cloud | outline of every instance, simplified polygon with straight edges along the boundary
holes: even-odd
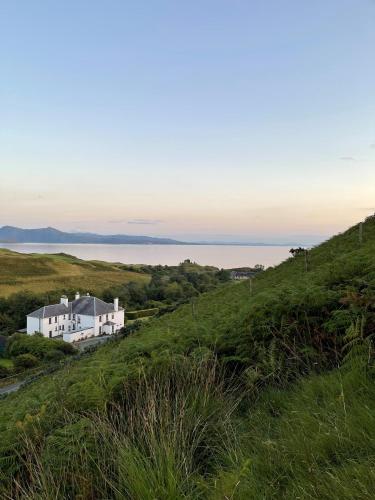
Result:
[[[132,219],[127,221],[128,224],[150,225],[156,225],[162,223],[163,221],[156,219]]]
[[[344,156],[339,158],[341,159],[339,160],[346,161],[355,161],[357,160],[353,157],[349,156]]]
[[[156,225],[164,222],[162,220],[154,219],[149,219],[137,218],[135,219],[116,219],[108,220],[108,223],[113,224],[125,224],[144,225]]]

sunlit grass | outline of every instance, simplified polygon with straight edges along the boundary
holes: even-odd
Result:
[[[120,265],[96,261],[84,261],[67,255],[27,254],[22,254],[3,249],[0,253],[0,297],[7,297],[14,293],[25,291],[29,291],[37,294],[51,291],[77,288],[86,289],[98,294],[109,287],[123,284],[131,281],[145,283],[150,280],[149,275],[122,269]]]

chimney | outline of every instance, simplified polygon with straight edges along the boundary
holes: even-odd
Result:
[[[75,300],[79,299],[80,297],[80,293],[77,291],[75,295]]]
[[[114,311],[116,311],[116,313],[119,309],[119,300],[116,296],[116,298],[114,298]]]
[[[67,296],[63,295],[60,300],[60,303],[66,305],[64,306],[68,307],[68,300]]]

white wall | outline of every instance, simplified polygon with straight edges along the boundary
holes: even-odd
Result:
[[[94,336],[94,332],[93,328],[88,328],[83,330],[71,332],[64,332],[63,335],[63,340],[66,342],[72,342],[85,339]]]
[[[39,318],[31,317],[28,316],[27,319],[27,334],[31,334],[30,335],[40,331],[41,327]]]
[[[120,330],[124,325],[124,309],[119,311],[114,311],[110,313],[102,315],[100,320],[100,316],[95,317],[95,324],[94,328],[95,332],[95,335],[100,335],[100,326],[101,328],[101,333],[105,333],[103,329],[104,325],[107,321],[111,321],[115,323],[114,332]]]

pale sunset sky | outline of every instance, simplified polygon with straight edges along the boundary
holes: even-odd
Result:
[[[375,211],[375,0],[188,0],[85,1],[81,0],[1,0],[0,13],[0,224],[31,228],[50,226],[63,230],[167,236],[185,240],[282,242],[287,241],[315,242],[342,230]]]

